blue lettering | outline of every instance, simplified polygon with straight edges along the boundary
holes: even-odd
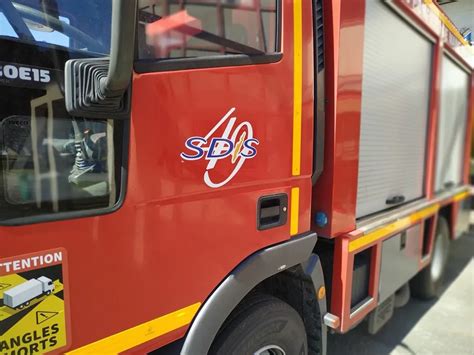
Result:
[[[206,159],[221,159],[226,157],[230,155],[234,147],[234,145],[232,141],[228,139],[220,138],[212,138],[208,153]],[[218,149],[215,153],[216,148],[217,145]],[[223,149],[227,149],[227,151],[223,151]],[[227,147],[224,146],[227,145]]]
[[[255,143],[255,145],[259,145],[259,141],[256,139],[252,138],[247,140],[244,142],[244,147],[248,149],[248,153],[247,151],[245,154],[243,149],[240,154],[242,157],[249,158],[254,158],[252,157],[256,156],[257,152],[256,148],[252,146],[252,143]]]
[[[197,160],[201,158],[204,154],[204,150],[199,146],[198,145],[199,143],[206,144],[207,140],[201,137],[190,137],[190,138],[186,140],[185,144],[186,148],[196,153],[193,155],[182,153],[180,154],[181,158],[185,160]]]

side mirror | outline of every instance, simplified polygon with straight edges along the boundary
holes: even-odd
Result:
[[[73,116],[96,118],[115,118],[126,117],[130,110],[130,92],[129,88],[132,76],[138,0],[112,0],[112,13],[110,57],[102,58],[75,59],[67,61],[65,67],[65,101],[68,112]]]

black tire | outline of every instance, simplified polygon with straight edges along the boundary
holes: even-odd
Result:
[[[447,220],[443,217],[439,215],[437,225],[432,254],[431,263],[422,270],[410,281],[411,293],[418,298],[428,300],[439,296],[440,294],[443,283],[449,253],[450,233]]]
[[[217,355],[252,355],[269,346],[273,346],[277,350],[283,350],[282,354],[293,355],[305,355],[308,353],[307,346],[307,338],[304,324],[300,316],[291,306],[279,299],[268,295],[257,295],[251,297],[242,304],[231,314],[216,338],[210,350],[210,354]],[[275,354],[281,354],[276,350]]]

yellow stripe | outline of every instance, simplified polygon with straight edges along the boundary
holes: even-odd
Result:
[[[292,176],[298,176],[301,174],[301,138],[302,116],[302,62],[303,58],[302,49],[302,0],[294,0],[293,4],[294,36],[294,80],[293,125],[292,170]]]
[[[298,234],[299,226],[299,195],[300,189],[297,187],[295,187],[291,189],[291,194],[290,215],[290,235],[294,235]]]
[[[466,198],[471,195],[470,194],[469,191],[464,191],[466,192],[459,193],[454,196],[453,201],[456,202],[460,201]]]
[[[349,253],[354,251],[362,248],[393,233],[408,227],[418,221],[436,213],[439,209],[439,204],[434,204],[424,209],[405,217],[398,220],[385,226],[381,227],[370,233],[352,241],[349,244]]]
[[[65,354],[117,354],[142,344],[186,325],[189,324],[200,307],[201,303],[196,303],[189,306],[158,318],[126,330],[67,353]]]
[[[459,31],[453,24],[447,16],[442,12],[439,9],[433,2],[433,0],[424,0],[424,2],[437,16],[440,20],[459,41],[464,45],[470,47],[469,43],[466,41]]]

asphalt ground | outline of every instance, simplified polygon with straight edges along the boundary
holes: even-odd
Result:
[[[328,355],[384,355],[389,354],[404,355],[409,354],[474,355],[474,233],[470,232],[459,239],[450,243],[450,253],[443,292],[439,299],[430,301],[423,301],[412,298],[404,307],[396,309],[392,319],[375,335],[369,335],[367,331],[367,325],[365,321],[345,335],[331,334],[328,340]]]

